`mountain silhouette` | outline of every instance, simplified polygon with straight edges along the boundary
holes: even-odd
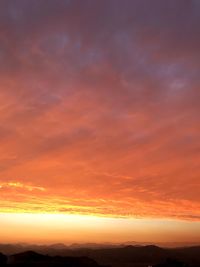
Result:
[[[49,256],[47,256],[37,253],[33,251],[27,251],[25,252],[13,255],[9,257],[9,264],[10,262],[14,262],[31,261],[41,261],[45,260],[49,258]]]
[[[5,266],[7,262],[7,258],[4,254],[0,253],[0,266]]]
[[[73,249],[68,246],[57,245],[53,246],[41,245],[28,245],[27,247],[23,245],[13,245],[7,246],[0,245],[0,249],[0,251],[7,255],[8,259],[7,263],[11,266],[23,267],[30,266],[55,267],[53,266],[62,267],[97,267],[101,266],[124,267],[146,267],[150,266],[157,267],[183,267],[187,266],[192,267],[200,267],[200,246],[180,248],[162,248],[154,245],[140,246],[136,246],[130,245],[121,247],[107,248],[82,248]],[[6,257],[2,254],[0,254],[0,266],[5,265]],[[23,249],[23,252],[17,253],[10,253],[12,251],[18,251]],[[5,253],[6,249],[8,253]]]
[[[7,266],[11,266],[24,267],[28,266],[33,267],[62,267],[100,267],[102,266],[98,265],[96,261],[91,259],[87,257],[66,257],[56,256],[52,257],[47,255],[43,255],[35,252],[33,251],[26,251],[26,252],[15,254],[8,257]]]

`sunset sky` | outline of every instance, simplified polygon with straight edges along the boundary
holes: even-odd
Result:
[[[0,242],[91,242],[151,241],[200,241],[200,0],[21,0],[0,0]]]

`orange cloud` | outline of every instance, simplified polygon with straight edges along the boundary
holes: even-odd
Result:
[[[0,2],[1,47],[0,80],[0,212],[45,212],[95,214],[100,216],[131,217],[177,218],[184,220],[200,220],[200,167],[199,86],[199,17],[196,12],[200,5],[194,1],[188,4],[184,1],[178,1],[162,4],[156,0],[154,4],[143,1],[119,1],[116,5],[113,0],[106,4],[102,2],[60,1],[56,4],[52,1],[41,1],[37,6],[33,0],[19,4]]]

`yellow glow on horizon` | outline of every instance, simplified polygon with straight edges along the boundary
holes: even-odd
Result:
[[[0,213],[0,218],[1,226],[0,230],[1,242],[16,242],[39,243],[54,243],[61,242],[66,244],[76,242],[80,243],[89,242],[95,242],[99,243],[104,242],[124,242],[128,241],[149,242],[194,241],[198,241],[200,238],[200,222],[187,222],[175,220],[147,219],[138,219],[116,218],[100,217],[89,215],[61,214],[42,214],[20,213]]]

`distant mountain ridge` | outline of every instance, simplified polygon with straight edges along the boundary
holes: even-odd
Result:
[[[153,244],[149,242],[147,242],[139,243],[135,241],[128,241],[130,242],[120,243],[108,243],[110,242],[104,243],[82,243],[84,244],[75,243],[68,245],[66,245],[62,243],[57,243],[49,245],[44,245],[28,244],[24,243],[10,244],[1,244],[0,242],[0,251],[5,254],[8,255],[19,253],[30,250],[45,254],[49,254],[55,255],[56,252],[59,256],[63,251],[69,250],[68,251],[74,250],[87,249],[102,249],[117,248],[121,248],[130,246],[137,247],[151,246]],[[166,248],[179,248],[200,247],[200,242],[198,243],[186,243],[174,242],[172,243],[161,243],[161,245],[156,245],[157,247]]]
[[[192,247],[170,249],[168,248],[162,248],[154,245],[138,246],[129,245],[124,247],[102,248],[81,248],[73,250],[59,245],[59,249],[54,248],[57,246],[45,246],[45,248],[41,246],[36,246],[38,250],[43,250],[41,251],[31,250],[25,252],[17,253],[13,255],[8,254],[8,263],[12,264],[16,263],[21,264],[27,261],[32,263],[32,266],[36,261],[38,266],[49,266],[49,262],[56,263],[60,266],[68,261],[68,267],[74,266],[72,264],[77,267],[88,266],[93,267],[101,266],[124,267],[134,267],[161,266],[179,266],[176,264],[181,264],[180,266],[200,267],[200,246]],[[170,261],[166,260],[168,259],[173,259]],[[80,265],[84,263],[86,265]],[[157,264],[162,263],[161,265]],[[51,267],[55,265],[51,265]]]

